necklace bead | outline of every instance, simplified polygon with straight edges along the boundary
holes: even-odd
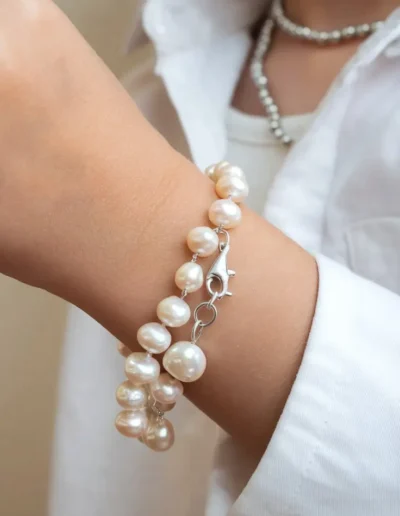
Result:
[[[253,55],[250,69],[253,81],[258,91],[259,98],[261,103],[265,109],[271,132],[282,144],[288,146],[294,141],[286,132],[283,127],[279,110],[268,88],[268,79],[264,71],[264,61],[269,49],[273,30],[276,26],[285,33],[293,37],[321,45],[332,44],[338,44],[344,41],[355,38],[365,38],[377,30],[383,25],[382,21],[360,24],[356,26],[350,26],[330,31],[318,31],[306,26],[300,25],[295,23],[287,17],[283,9],[282,0],[273,0],[270,12],[261,30]]]

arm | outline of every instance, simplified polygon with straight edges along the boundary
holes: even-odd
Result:
[[[173,274],[189,255],[183,243],[190,228],[206,223],[206,212],[215,195],[210,181],[179,155],[147,124],[128,96],[59,11],[50,3],[37,0],[26,2],[9,0],[3,8],[8,11],[1,26],[4,42],[0,66],[1,81],[0,170],[0,268],[5,273],[62,297],[85,310],[131,348],[136,349],[135,336],[139,325],[153,319],[158,301],[171,294]],[[187,395],[205,412],[229,432],[260,452],[265,448],[285,404],[301,361],[313,316],[317,286],[317,269],[313,258],[254,213],[245,210],[243,224],[232,233],[231,267],[238,272],[232,283],[235,296],[224,303],[218,323],[212,327],[201,343],[209,362],[204,378],[186,388]],[[189,327],[183,327],[174,337],[188,338]],[[204,296],[191,297],[192,307]]]
[[[400,383],[399,378],[400,350],[400,297],[382,287],[360,277],[327,258],[319,255],[319,292],[315,315],[307,346],[298,375],[275,433],[263,458],[235,506],[238,514],[256,513],[256,508],[261,507],[271,514],[290,514],[334,516],[338,514],[355,516],[376,515],[397,515],[400,499],[398,481],[400,469],[399,444]]]

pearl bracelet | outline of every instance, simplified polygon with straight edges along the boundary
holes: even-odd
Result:
[[[206,356],[198,344],[204,329],[214,323],[218,314],[216,302],[231,294],[228,290],[229,279],[236,274],[227,268],[227,258],[230,248],[230,238],[227,230],[236,227],[241,221],[241,208],[236,204],[241,202],[247,197],[249,190],[243,171],[238,167],[224,161],[207,168],[205,172],[215,183],[216,192],[220,198],[212,203],[208,213],[209,218],[214,227],[197,227],[191,230],[187,237],[187,246],[194,253],[190,262],[184,263],[175,273],[175,283],[181,291],[180,297],[173,295],[162,300],[157,307],[157,316],[160,322],[148,322],[138,329],[137,340],[144,351],[132,353],[130,349],[122,343],[118,343],[118,350],[125,358],[125,374],[128,379],[119,386],[116,393],[117,402],[124,409],[116,416],[115,425],[118,431],[125,436],[138,439],[154,451],[167,451],[174,443],[174,429],[170,421],[164,417],[164,413],[172,410],[184,390],[182,382],[194,382],[202,376],[206,367]],[[205,284],[210,300],[200,303],[194,310],[194,323],[192,328],[190,341],[180,341],[171,345],[172,337],[167,327],[174,328],[184,326],[191,318],[191,310],[185,299],[190,294],[200,289]],[[211,256],[218,251],[218,255],[208,272],[204,283],[203,269],[197,262],[199,258]],[[151,355],[164,353],[162,364],[166,372],[161,373],[159,362]],[[208,318],[202,319],[200,314],[208,312]]]

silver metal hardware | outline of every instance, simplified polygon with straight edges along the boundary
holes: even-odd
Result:
[[[200,338],[204,329],[203,322],[199,319],[200,320],[196,320],[194,325],[192,329],[191,336],[191,342],[195,344]]]
[[[231,277],[235,276],[235,271],[228,269],[227,258],[230,248],[230,242],[229,235],[225,230],[221,229],[219,232],[225,234],[226,240],[225,242],[219,244],[219,254],[209,270],[206,279],[206,287],[209,295],[213,297],[216,295],[218,300],[226,296],[230,296],[233,294],[228,291],[229,281]],[[219,284],[219,290],[214,290],[212,285],[217,281]]]
[[[209,305],[209,303],[207,302],[201,302],[196,308],[194,312],[195,324],[198,323],[203,328],[207,327],[214,323],[216,319],[218,314],[218,310],[214,304]],[[199,317],[199,313],[204,307],[208,312],[212,311],[212,315],[209,321],[203,322],[205,321],[200,318]]]
[[[215,303],[225,297],[233,295],[228,290],[229,284],[229,280],[236,273],[228,268],[227,259],[230,248],[230,237],[228,231],[221,226],[214,229],[219,237],[218,255],[209,270],[207,274],[205,283],[210,299],[199,304],[194,311],[194,323],[191,333],[191,342],[196,344],[202,335],[204,329],[214,323],[218,315],[218,311]]]

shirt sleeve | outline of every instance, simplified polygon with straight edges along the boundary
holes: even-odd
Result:
[[[358,276],[342,266],[321,255],[318,259],[320,284],[315,317],[302,364],[281,418],[266,452],[229,514],[233,516],[253,515],[295,516],[399,516],[400,509],[400,297],[388,290]]]

